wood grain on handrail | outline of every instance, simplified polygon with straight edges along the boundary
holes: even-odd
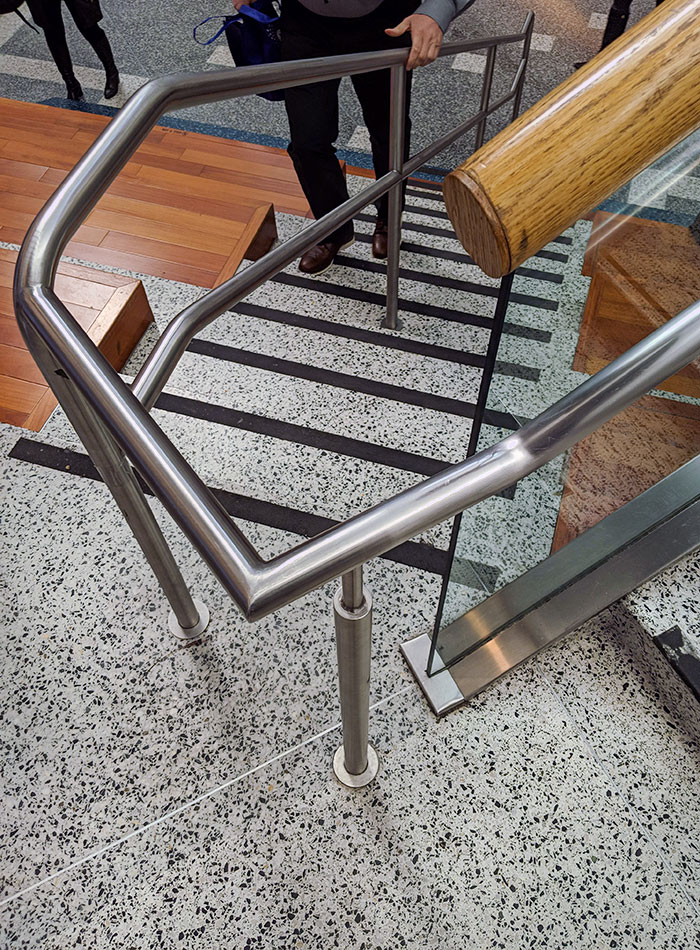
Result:
[[[496,136],[445,178],[444,192],[447,209],[459,240],[486,274],[497,278],[511,271],[700,125],[700,0],[667,0],[659,7]]]

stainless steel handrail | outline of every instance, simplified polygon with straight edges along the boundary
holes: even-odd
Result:
[[[82,392],[104,424],[198,550],[248,619],[257,619],[495,493],[533,471],[700,355],[700,304],[690,307],[513,435],[494,446],[265,563],[209,491],[56,296],[50,286],[61,249],[128,156],[121,152],[143,138],[164,105],[222,98],[234,88],[262,91],[286,84],[372,68],[406,58],[405,51],[386,53],[339,58],[343,63],[324,64],[311,76],[313,60],[289,64],[283,79],[267,80],[268,67],[253,67],[253,82],[233,71],[217,72],[210,77],[172,77],[147,84],[157,89],[136,94],[101,139],[109,138],[110,151],[101,151],[97,143],[37,217],[20,252],[15,280],[15,303],[19,322],[33,351],[36,333],[48,346],[59,365]],[[197,303],[216,299],[206,307],[206,321],[230,305],[232,279]],[[144,109],[143,100],[151,103],[154,93],[157,101],[134,133],[129,116]],[[329,223],[319,222],[314,238],[335,228],[337,217]],[[263,261],[246,269],[241,278],[257,267],[258,273],[248,287],[260,284]],[[185,93],[191,84],[210,87],[207,92]],[[90,179],[84,183],[81,167],[89,160]],[[284,263],[299,252],[300,241],[284,257]],[[460,49],[477,48],[477,44],[458,44]],[[377,195],[379,182],[366,192]]]
[[[522,68],[509,93],[406,163],[402,169],[391,172],[272,252],[191,305],[172,321],[156,345],[130,391],[54,293],[52,286],[59,257],[69,240],[163,112],[179,107],[385,68],[403,71],[409,51],[401,49],[197,74],[177,74],[148,82],[132,97],[63,182],[33,222],[19,253],[14,286],[16,315],[28,345],[42,367],[48,362],[39,340],[90,405],[250,620],[261,616],[367,559],[354,555],[364,547],[357,540],[354,520],[266,565],[147,412],[194,334],[375,198],[393,189],[397,194],[402,180],[437,152],[519,93]],[[441,56],[524,41],[528,47],[534,19],[529,13],[521,33],[485,39],[445,44]],[[380,528],[370,557],[399,543],[395,530]],[[321,567],[337,534],[346,552]],[[419,526],[400,533],[402,540],[424,529]],[[455,512],[428,519],[432,525]],[[375,524],[378,514],[369,512],[364,517]],[[379,521],[394,522],[393,510]]]
[[[362,603],[360,565],[519,480],[583,437],[700,354],[700,303],[686,310],[513,435],[486,450],[267,562],[262,559],[147,411],[192,335],[375,197],[392,189],[394,217],[399,208],[401,181],[432,154],[487,116],[483,108],[472,120],[391,172],[353,199],[194,304],[172,322],[131,390],[111,367],[51,289],[59,256],[69,239],[163,111],[186,105],[387,67],[395,70],[393,87],[398,89],[408,52],[396,51],[215,72],[201,76],[179,75],[151,81],[133,97],[47,203],[29,231],[18,257],[14,289],[17,318],[29,347],[127,517],[151,563],[158,546],[151,543],[156,527],[145,504],[134,507],[135,481],[119,450],[132,462],[248,619],[257,619],[339,575],[352,575],[353,602]],[[523,34],[445,46],[443,55],[524,40],[527,47],[533,23],[530,16]],[[194,631],[197,614],[189,595],[173,605],[180,628]],[[520,94],[524,66],[522,60],[514,86],[490,111]],[[394,234],[394,265],[399,252]]]

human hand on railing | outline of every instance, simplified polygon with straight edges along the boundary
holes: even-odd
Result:
[[[395,28],[385,29],[386,34],[393,37],[398,37],[410,30],[412,43],[407,63],[408,70],[428,64],[434,61],[437,57],[442,43],[443,33],[436,21],[429,16],[422,14],[414,14],[401,21]]]
[[[239,10],[241,6],[246,5],[247,1],[248,0],[233,0],[233,5],[236,10]]]

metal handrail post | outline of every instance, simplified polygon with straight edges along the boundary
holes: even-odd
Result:
[[[514,120],[518,117],[522,96],[526,69],[528,64],[531,45],[532,34],[534,25],[534,14],[530,11],[527,15],[523,27],[523,31],[525,35],[520,65],[519,74],[517,81],[517,90],[513,104],[512,119]]]
[[[375,778],[379,768],[378,754],[368,742],[369,722],[369,691],[371,655],[372,599],[369,591],[363,587],[362,565],[342,576],[341,585],[334,596],[334,611],[343,743],[335,753],[333,765],[335,775],[342,784],[353,788],[364,787]]]
[[[484,113],[483,117],[477,127],[475,137],[475,151],[479,149],[483,144],[488,116],[486,113],[489,104],[496,58],[497,47],[490,47],[488,51],[487,56],[481,94],[480,111]]]
[[[403,180],[390,190],[388,197],[388,244],[386,302],[386,313],[381,325],[386,329],[399,330],[398,311],[399,271],[401,236],[401,224],[403,205]],[[390,97],[390,169],[402,175],[405,157],[406,139],[406,86],[407,80],[405,63],[391,68]]]
[[[34,334],[33,356],[107,487],[114,498],[171,606],[169,625],[171,632],[180,639],[192,641],[200,638],[209,623],[209,612],[201,601],[193,599],[191,595],[132,468],[123,452],[108,432],[84,396],[57,365],[45,344]]]

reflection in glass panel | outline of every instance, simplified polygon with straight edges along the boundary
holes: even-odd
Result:
[[[700,133],[694,134],[633,180],[586,219],[579,221],[516,272],[477,448],[481,449],[498,441],[548,407],[700,297]],[[700,368],[693,363],[596,432],[500,496],[488,499],[463,514],[455,531],[453,566],[445,585],[436,634],[477,604],[673,471],[700,451]],[[444,663],[454,660],[437,637],[437,648]]]

